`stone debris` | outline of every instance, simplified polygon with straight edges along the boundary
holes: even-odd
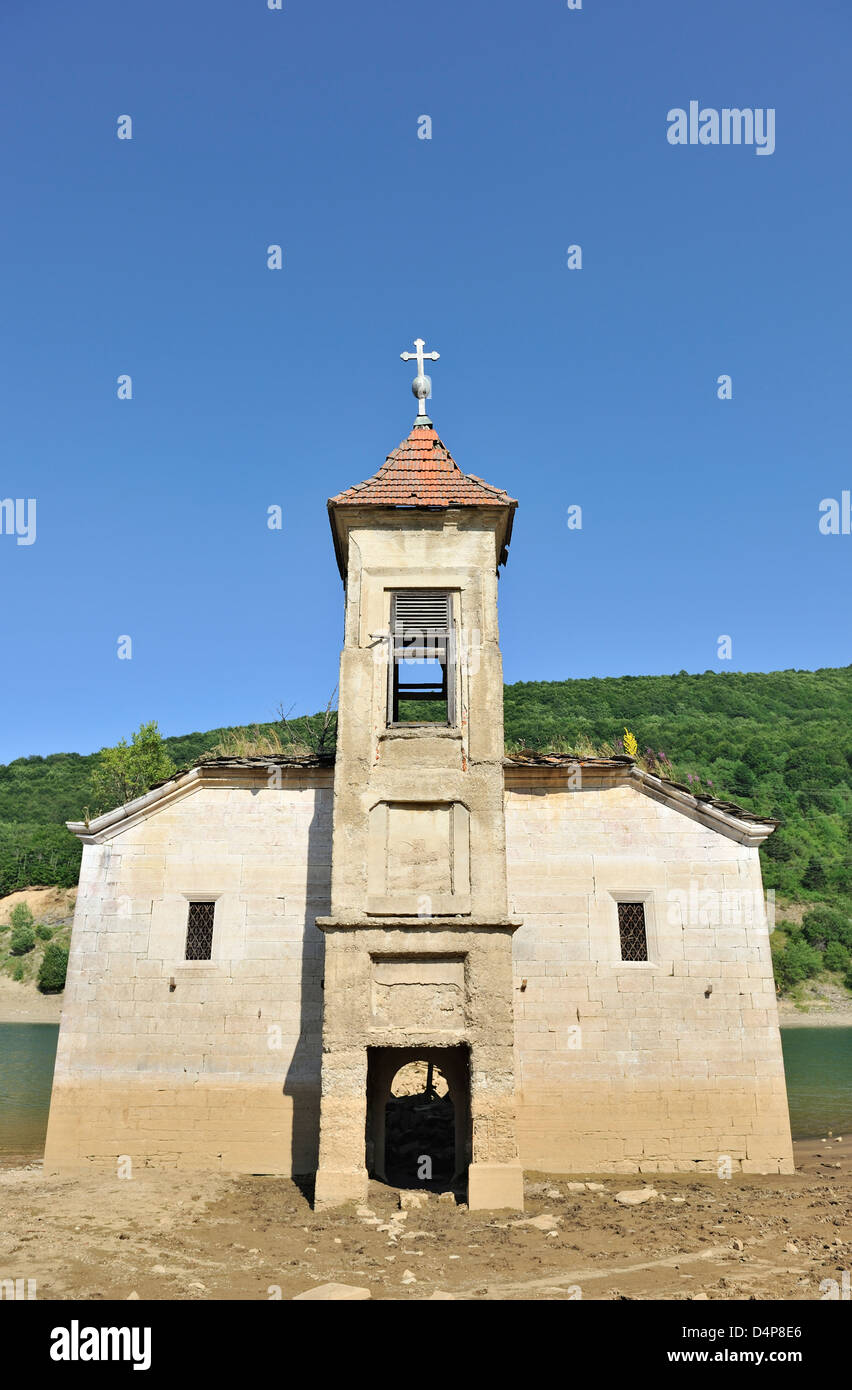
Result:
[[[127,1301],[138,1301],[140,1297],[138,1293],[134,1289],[127,1297]]]
[[[455,1301],[456,1296],[454,1294],[444,1291],[436,1289],[426,1301]]]
[[[358,1205],[356,1208],[356,1215],[361,1218],[373,1218],[378,1219],[375,1212],[367,1206],[363,1205]]]
[[[787,1253],[794,1254],[799,1253],[799,1248],[797,1244],[792,1241],[788,1241],[785,1245],[785,1252]]]
[[[330,1282],[307,1290],[295,1296],[292,1301],[364,1301],[371,1300],[372,1296],[369,1289],[335,1282]]]
[[[417,1282],[416,1275],[410,1270],[406,1269],[403,1273],[401,1280],[401,1283],[405,1285],[409,1285]]]
[[[741,1239],[735,1238],[731,1241],[732,1247],[735,1251],[744,1251],[744,1243]]]
[[[640,1189],[625,1189],[615,1195],[615,1200],[623,1205],[630,1206],[637,1206],[659,1196],[659,1194],[652,1186]]]
[[[535,1217],[522,1219],[511,1222],[513,1227],[528,1226],[544,1232],[555,1232],[561,1219],[549,1213],[543,1213]]]
[[[402,1191],[399,1194],[399,1204],[400,1210],[405,1211],[424,1207],[427,1205],[429,1198],[428,1192]]]
[[[602,1192],[608,1190],[605,1184],[589,1182],[586,1185],[587,1189],[591,1191]]]

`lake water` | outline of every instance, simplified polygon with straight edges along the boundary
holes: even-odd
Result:
[[[852,1027],[782,1028],[782,1038],[793,1138],[822,1137],[829,1128],[837,1135],[852,1136]],[[19,1023],[0,1023],[0,1156],[40,1157],[43,1153],[58,1031],[58,1025]]]
[[[0,1023],[0,1155],[41,1156],[43,1152],[59,1027],[52,1024],[20,1023]]]

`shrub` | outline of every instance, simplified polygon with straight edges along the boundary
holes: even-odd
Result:
[[[803,914],[801,930],[804,936],[809,943],[820,949],[824,948],[830,941],[838,941],[848,949],[852,949],[852,922],[847,914],[841,910],[825,906],[818,906]]]
[[[34,918],[31,910],[26,903],[18,903],[12,909],[10,915],[10,926],[13,928],[32,928],[34,924]]]
[[[830,941],[826,947],[823,958],[825,969],[838,972],[845,972],[850,966],[850,958],[849,953],[839,941]]]
[[[52,928],[43,924],[41,924],[35,927],[35,933],[37,938],[44,941],[48,941],[52,938],[53,932]]]
[[[786,944],[772,942],[772,957],[776,983],[781,989],[786,990],[819,973],[823,967],[823,959],[819,952],[800,936],[795,936],[787,939]]]
[[[22,961],[18,961],[14,967],[12,977],[16,982],[23,982],[25,972],[24,969],[24,965]]]
[[[64,989],[68,962],[68,949],[53,941],[46,948],[40,967],[37,981],[39,990],[45,993],[57,992]]]
[[[28,926],[15,926],[12,932],[10,944],[10,953],[19,957],[34,949],[36,939],[34,930]]]

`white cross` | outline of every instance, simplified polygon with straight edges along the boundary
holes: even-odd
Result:
[[[436,351],[424,353],[425,341],[421,339],[414,340],[415,353],[407,352],[401,353],[401,360],[408,361],[416,358],[417,364],[417,375],[412,384],[412,392],[419,400],[418,416],[426,416],[426,401],[431,395],[431,378],[424,374],[424,360],[439,361],[440,354]]]

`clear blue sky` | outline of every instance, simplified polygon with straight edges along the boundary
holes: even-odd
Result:
[[[324,503],[329,495],[370,475],[408,432],[416,410],[401,353],[419,335],[440,352],[429,413],[459,464],[520,498],[510,561],[501,581],[501,635],[507,681],[713,669],[771,670],[848,664],[851,536],[820,536],[818,503],[850,487],[850,169],[852,13],[847,0],[719,0],[708,6],[676,0],[585,0],[579,12],[559,0],[408,0],[289,0],[275,13],[261,0],[147,0],[129,4],[7,0],[0,19],[3,195],[2,497],[37,498],[37,543],[26,547],[1,534],[2,648],[0,758],[103,747],[155,717],[166,734],[272,718],[280,701],[300,712],[323,706],[336,681],[343,606]],[[666,112],[695,100],[708,107],[775,108],[776,150],[668,144]],[[266,269],[268,244],[283,245],[284,270]],[[116,399],[120,373],[133,375],[133,401]],[[267,530],[267,507],[283,505],[283,531]],[[583,270],[566,268],[566,247],[582,244]],[[117,117],[132,115],[133,141],[116,139]],[[732,635],[733,661],[717,660],[718,635]],[[733,400],[717,400],[717,376],[732,375]],[[583,506],[583,531],[566,528],[570,505]],[[116,658],[121,634],[133,638],[133,660]],[[432,141],[416,138],[421,114],[433,118]]]

